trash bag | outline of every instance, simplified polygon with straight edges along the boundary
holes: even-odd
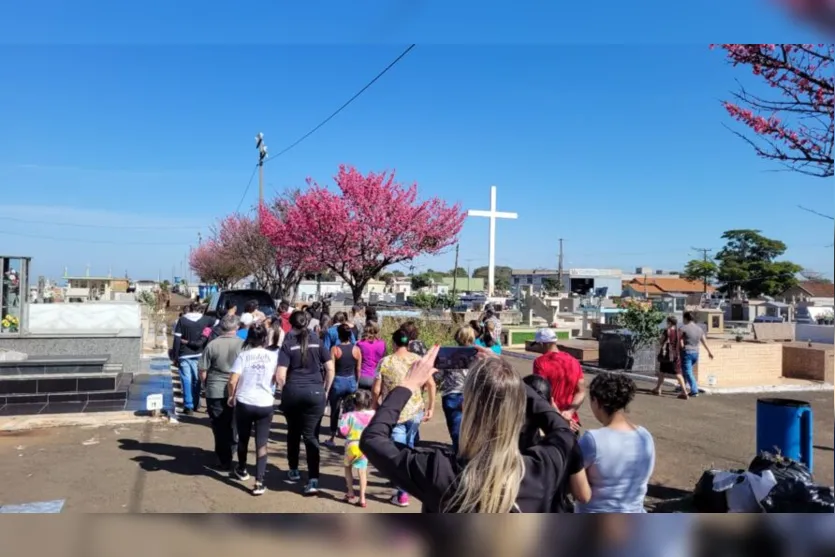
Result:
[[[764,510],[768,513],[835,513],[835,491],[832,487],[820,486],[794,479],[786,479],[781,481],[770,491],[768,495],[761,503]]]
[[[708,470],[701,477],[694,490],[693,503],[695,508],[698,512],[711,513],[747,513],[762,512],[761,502],[770,492],[777,483],[772,473],[766,469],[761,475],[741,470],[726,471],[718,470]]]
[[[718,470],[707,470],[703,474],[694,489],[693,498],[693,504],[696,511],[703,513],[728,513],[728,508],[726,494],[722,491],[718,491],[714,490],[714,482],[717,475],[722,472]]]
[[[813,476],[806,466],[799,462],[787,457],[780,455],[764,451],[754,458],[749,466],[748,471],[757,474],[761,475],[763,471],[768,470],[772,472],[778,484],[785,480],[796,480],[803,483],[814,483]]]

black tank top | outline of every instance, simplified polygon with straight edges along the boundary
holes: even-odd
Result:
[[[335,375],[341,377],[356,376],[356,359],[353,354],[354,344],[340,344],[336,346],[341,350],[341,356],[335,362]]]

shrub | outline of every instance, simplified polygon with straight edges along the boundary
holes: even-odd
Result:
[[[446,321],[418,319],[385,316],[382,321],[381,332],[381,337],[386,341],[388,354],[394,349],[391,341],[392,333],[405,322],[410,321],[414,321],[420,333],[419,338],[429,347],[436,343],[443,346],[455,345],[454,335],[459,325]]]

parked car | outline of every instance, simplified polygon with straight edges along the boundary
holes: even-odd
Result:
[[[256,300],[259,305],[259,310],[264,313],[267,317],[274,315],[277,311],[275,300],[266,291],[254,289],[244,289],[240,290],[223,290],[212,296],[206,314],[221,318],[219,314],[219,308],[223,309],[230,300],[236,306],[239,317],[244,311],[244,307],[246,303],[252,300]]]

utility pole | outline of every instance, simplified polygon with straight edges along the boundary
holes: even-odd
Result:
[[[467,291],[469,292],[473,291],[471,289],[470,279],[471,275],[471,263],[474,261],[479,260],[476,258],[470,258],[465,260],[467,264]]]
[[[456,245],[455,258],[453,280],[453,284],[452,301],[456,300],[457,286],[457,272],[458,268],[459,248],[460,245],[457,243]]]
[[[264,137],[263,133],[259,133],[255,138],[257,148],[259,152],[259,209],[263,206],[264,201],[263,178],[263,168],[264,162],[268,155],[268,150],[266,145],[264,142]]]
[[[563,275],[563,245],[564,239],[559,237],[559,245],[558,268],[558,275],[557,279],[559,290],[561,293],[563,289],[562,279]]]
[[[648,288],[647,284],[648,278],[648,276],[645,272],[644,277],[644,289],[645,299],[648,299]]]
[[[713,251],[712,249],[704,248],[697,248],[693,247],[692,249],[698,252],[702,252],[703,256],[703,262],[706,264],[708,260],[708,253]],[[703,293],[707,294],[707,278],[709,278],[705,275],[702,277],[703,281]]]

